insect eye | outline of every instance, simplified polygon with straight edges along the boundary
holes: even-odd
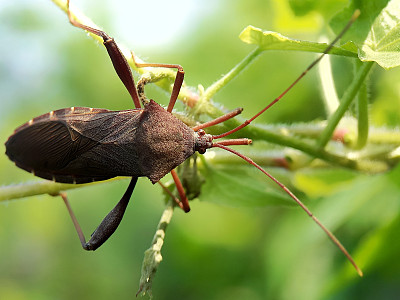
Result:
[[[199,149],[198,152],[200,154],[204,154],[206,151],[206,149]]]

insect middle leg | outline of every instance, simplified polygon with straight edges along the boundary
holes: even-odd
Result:
[[[181,194],[183,191],[184,198],[187,200],[183,201],[182,201],[175,196],[160,180],[158,183],[163,189],[175,202],[180,208],[186,212],[190,212],[190,208],[186,194],[183,188],[183,186],[180,182],[179,189],[178,186],[175,181],[175,184],[176,186],[180,195],[180,197],[182,196]],[[177,173],[173,170],[175,174]],[[180,181],[178,177],[179,183]],[[172,170],[171,173],[172,175]]]

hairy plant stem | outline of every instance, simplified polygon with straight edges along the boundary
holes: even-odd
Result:
[[[24,182],[24,183],[5,186],[0,187],[0,202],[15,199],[23,198],[32,196],[49,194],[50,195],[58,195],[62,191],[84,187],[98,184],[101,182],[96,182],[84,184],[69,184],[59,183],[47,180],[38,180],[40,181]],[[117,177],[103,182],[108,182],[116,180],[120,180],[127,177]]]
[[[287,135],[288,131],[284,130],[283,131],[267,130],[264,126],[252,123],[252,126],[248,126],[240,130],[239,132],[232,134],[232,138],[245,137],[255,140],[267,141],[273,144],[294,148],[303,152],[314,158],[318,158],[330,163],[355,170],[375,173],[385,171],[390,167],[384,162],[377,162],[351,159],[340,155],[334,154],[322,148],[315,147],[315,144],[308,141],[297,138],[299,137]],[[224,123],[226,129],[224,130],[234,128],[243,123],[243,119],[235,118]],[[208,110],[211,117],[216,117],[222,115],[223,112],[214,106]],[[218,129],[218,132],[214,132],[214,129],[210,128],[209,131],[212,134],[221,132],[221,128]]]
[[[251,52],[239,63],[233,68],[229,72],[214,83],[208,88],[206,90],[199,101],[199,102],[204,101],[208,101],[219,91],[224,87],[233,79],[236,77],[264,51],[259,47],[258,47]]]
[[[151,243],[151,247],[146,250],[145,255],[142,266],[141,276],[139,285],[139,289],[136,296],[140,294],[145,295],[147,292],[151,294],[152,282],[159,265],[162,260],[161,250],[163,245],[167,227],[172,219],[174,207],[174,203],[172,199],[170,199],[164,209],[157,227],[156,232]]]

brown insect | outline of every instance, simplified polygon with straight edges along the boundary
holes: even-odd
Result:
[[[207,149],[215,147],[224,149],[240,157],[258,169],[280,186],[325,232],[347,257],[361,276],[362,273],[346,250],[336,238],[308,209],[291,191],[252,160],[227,146],[251,144],[251,140],[245,138],[237,139],[220,140],[250,124],[255,119],[278,101],[328,52],[356,18],[356,13],[346,27],[318,59],[314,62],[276,99],[254,116],[236,128],[219,135],[208,135],[203,129],[221,123],[234,117],[243,112],[240,108],[209,122],[191,128],[171,114],[184,79],[184,71],[180,65],[164,64],[136,63],[137,67],[161,67],[178,69],[168,107],[166,110],[153,100],[147,100],[143,93],[144,82],[140,81],[136,89],[129,65],[113,39],[105,32],[82,24],[74,19],[69,9],[69,1],[67,1],[69,20],[73,26],[83,29],[102,38],[116,72],[133,99],[135,109],[118,111],[78,107],[57,110],[37,117],[17,128],[6,143],[6,153],[17,166],[40,177],[58,182],[69,183],[85,183],[104,180],[118,176],[128,176],[133,177],[123,197],[101,223],[87,242],[69,204],[65,193],[61,194],[66,204],[79,236],[82,246],[86,250],[95,250],[111,236],[120,223],[137,181],[138,177],[148,177],[154,185],[170,171],[176,185],[180,199],[175,198],[177,203],[185,212],[189,212],[190,206],[183,187],[174,169],[196,152],[203,154]]]

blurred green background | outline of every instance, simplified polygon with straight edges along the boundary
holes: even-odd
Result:
[[[168,231],[163,251],[163,259],[154,282],[153,293],[156,299],[397,299],[400,294],[399,183],[400,171],[399,166],[389,173],[371,176],[336,170],[319,174],[297,173],[297,187],[305,192],[302,198],[319,218],[329,227],[348,248],[365,272],[365,278],[360,279],[342,255],[301,210],[278,206],[257,208],[239,207],[194,201],[189,215],[177,210]],[[0,204],[0,299],[88,299],[133,298],[138,288],[143,253],[149,246],[164,205],[160,187],[151,185],[147,179],[140,179],[124,219],[116,234],[102,247],[93,254],[82,250],[68,214],[60,197],[39,196]],[[249,24],[300,39],[317,40],[321,34],[332,36],[327,27],[328,19],[346,5],[347,1],[286,1],[281,0],[195,1],[91,1],[72,1],[108,33],[148,62],[179,63],[185,68],[187,84],[208,86],[231,68],[254,48],[238,40],[238,34]],[[0,33],[3,41],[0,50],[0,138],[3,152],[3,143],[15,128],[33,117],[62,107],[85,106],[120,110],[134,107],[131,100],[115,75],[104,49],[68,23],[67,17],[50,1],[42,0],[34,1],[21,0],[16,2],[0,3]],[[265,53],[241,75],[215,96],[214,100],[230,109],[243,105],[245,117],[251,116],[265,103],[278,95],[315,58],[313,54],[274,51]],[[127,179],[69,191],[69,198],[87,237],[120,198],[128,184]],[[259,122],[305,122],[324,117],[317,75],[314,70],[280,104],[263,115]],[[377,126],[399,127],[400,95],[400,70],[384,71],[376,66],[371,79],[371,122]],[[41,180],[17,168],[2,154],[0,158],[0,184],[5,185]],[[352,77],[350,62],[336,57],[333,61],[337,88],[340,96]],[[166,106],[169,95],[150,86],[147,93]],[[288,2],[306,5],[304,16],[294,16]]]

